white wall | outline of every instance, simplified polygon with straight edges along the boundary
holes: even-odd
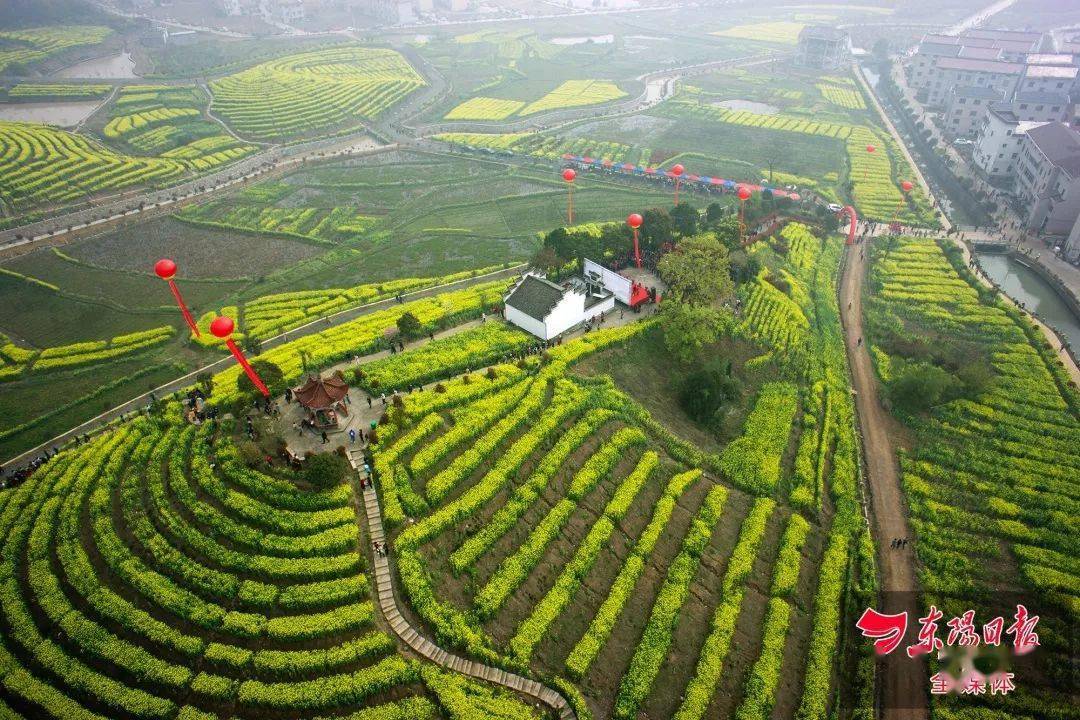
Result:
[[[506,304],[504,310],[504,314],[507,321],[540,338],[547,340],[545,324]]]
[[[584,304],[585,296],[579,292],[568,291],[545,319],[547,334],[543,339],[548,340],[559,335],[584,320]]]

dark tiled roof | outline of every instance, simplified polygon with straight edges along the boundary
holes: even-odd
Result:
[[[1030,43],[1040,41],[1043,33],[1030,31],[998,30],[980,30],[979,29],[966,31],[961,37],[986,38],[996,40],[1025,41]]]
[[[301,387],[294,389],[294,395],[299,403],[310,409],[321,409],[331,407],[343,398],[348,392],[349,388],[339,372],[325,378],[318,376],[309,376],[306,383]]]
[[[1051,162],[1067,171],[1071,176],[1076,177],[1080,176],[1080,134],[1059,122],[1050,122],[1030,129],[1027,134],[1039,149]]]
[[[999,58],[1003,52],[998,48],[973,47],[964,45],[959,50],[958,57],[963,58],[986,60],[995,60]]]
[[[956,86],[953,90],[954,94],[961,97],[991,99],[1002,99],[1004,94],[990,87],[972,86]]]
[[[938,69],[949,69],[974,72],[984,72],[1004,74],[1019,74],[1025,66],[1021,64],[988,60],[979,60],[955,58],[944,58],[938,62]]]
[[[537,320],[543,321],[562,298],[565,292],[563,288],[551,282],[533,275],[527,275],[506,299],[505,304],[516,309]]]
[[[1015,94],[1014,99],[1017,102],[1030,103],[1042,103],[1054,105],[1055,104],[1063,106],[1070,103],[1070,99],[1068,95],[1061,92],[1039,91],[1022,91]]]
[[[920,45],[918,50],[919,54],[950,57],[956,57],[964,48],[958,45],[924,41]]]

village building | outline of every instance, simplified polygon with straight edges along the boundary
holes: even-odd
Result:
[[[839,68],[848,62],[851,54],[851,42],[848,32],[839,28],[819,25],[811,25],[803,28],[798,35],[796,55],[796,65],[829,70]]]
[[[1019,144],[1019,156],[1016,162],[1016,193],[1023,207],[1031,209],[1025,221],[1027,227],[1045,235],[1069,235],[1080,214],[1080,133],[1059,122],[1042,124],[1027,131]]]
[[[615,299],[613,294],[602,287],[576,279],[568,283],[566,287],[556,284],[537,274],[527,273],[511,289],[504,299],[504,315],[507,321],[546,341],[551,340],[614,308]]]

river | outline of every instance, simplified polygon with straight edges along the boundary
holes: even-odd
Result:
[[[1007,294],[1016,301],[1024,304],[1027,310],[1036,313],[1043,322],[1054,328],[1075,348],[1080,348],[1080,318],[1074,315],[1052,286],[1035,272],[1007,255],[991,253],[978,253],[978,259],[986,274]]]

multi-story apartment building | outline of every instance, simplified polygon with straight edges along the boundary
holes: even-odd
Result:
[[[972,162],[986,178],[993,180],[1004,180],[1011,177],[1019,154],[1019,144],[1022,137],[1030,128],[1040,123],[1021,122],[1006,102],[991,106],[984,122],[978,130],[972,153]]]
[[[1040,124],[1028,130],[1020,140],[1016,163],[1015,190],[1025,210],[1025,222],[1027,227],[1045,235],[1068,235],[1080,216],[1080,133],[1059,122]]]
[[[973,137],[985,120],[989,106],[1004,99],[1005,92],[989,87],[967,86],[957,86],[952,89],[943,116],[944,130],[954,137]]]

